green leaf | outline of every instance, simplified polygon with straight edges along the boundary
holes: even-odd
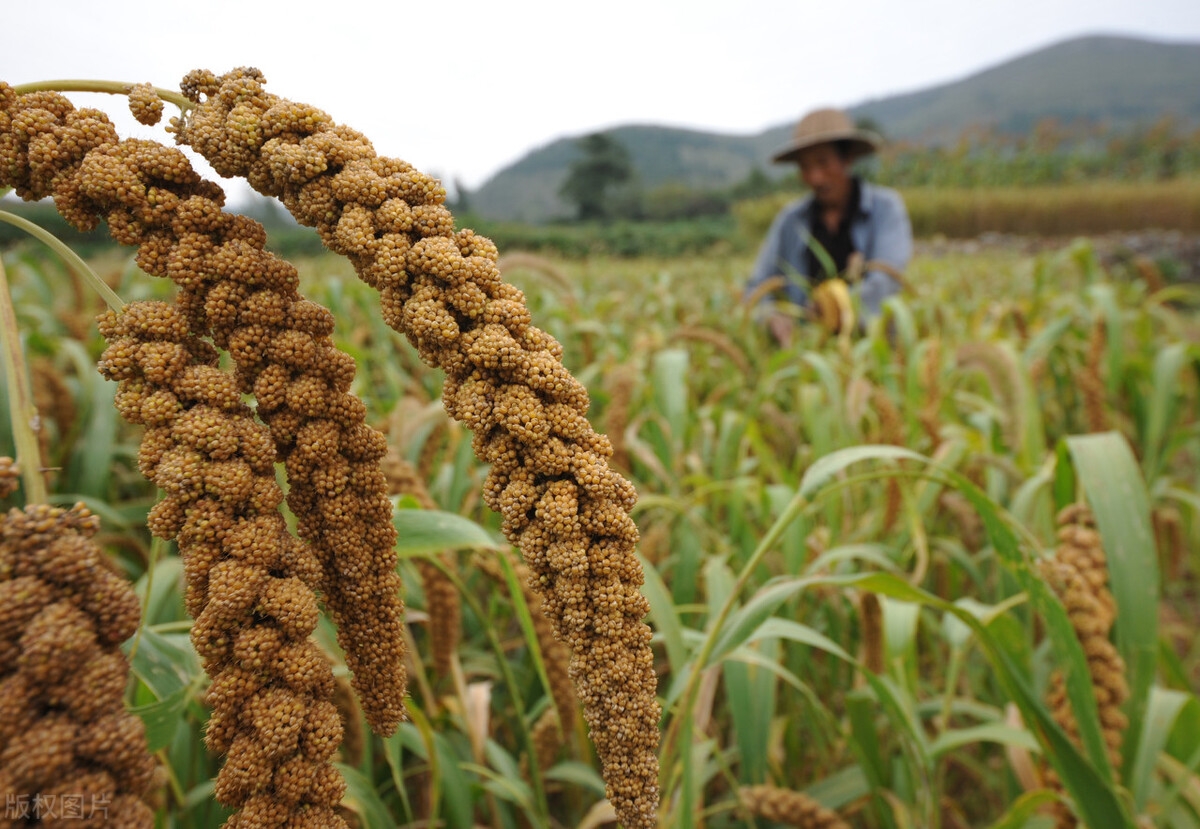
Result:
[[[1143,812],[1151,791],[1154,772],[1157,767],[1160,755],[1166,746],[1177,719],[1184,706],[1190,704],[1194,707],[1200,707],[1200,703],[1195,696],[1178,691],[1151,687],[1145,717],[1133,761],[1129,764],[1133,769],[1128,783],[1137,812]]]
[[[804,791],[827,808],[836,810],[858,799],[869,792],[870,788],[861,766],[853,765],[838,771],[807,787]]]
[[[1043,807],[1057,800],[1057,796],[1054,792],[1044,789],[1033,790],[1019,796],[1000,818],[989,826],[989,829],[1027,829],[1031,818],[1040,812]],[[1051,822],[1046,824],[1046,829],[1054,826]]]
[[[1147,480],[1154,481],[1159,475],[1166,442],[1170,434],[1170,426],[1178,409],[1180,390],[1179,376],[1188,358],[1188,345],[1184,343],[1174,343],[1162,349],[1154,359],[1152,391],[1148,401],[1146,431],[1143,442],[1143,469]]]
[[[1040,748],[1037,741],[1028,731],[998,723],[987,723],[967,728],[947,730],[938,735],[930,744],[931,754],[936,757],[946,754],[963,746],[979,742],[990,742],[1013,746],[1037,752]]]
[[[772,724],[776,714],[778,684],[774,673],[752,664],[726,659],[721,667],[735,739],[740,758],[740,781],[747,783],[763,783],[767,781],[769,746]],[[777,660],[779,656],[778,639],[762,638],[756,643],[766,660]]]
[[[131,659],[131,669],[135,676],[146,685],[159,701],[169,697],[191,684],[200,671],[199,660],[191,644],[188,634],[162,634],[151,628],[144,627],[121,647]]]
[[[1056,513],[1075,501],[1077,492],[1077,482],[1074,466],[1071,461],[1069,448],[1066,441],[1060,441],[1056,449],[1056,458],[1054,484],[1053,488],[1055,509]]]
[[[547,698],[553,702],[553,690],[546,670],[544,658],[530,610],[525,600],[524,593],[518,576],[508,556],[503,554],[497,556],[513,605],[514,611],[524,635],[527,650],[533,662],[535,670],[542,684]]]
[[[1157,662],[1160,579],[1156,546],[1150,520],[1149,499],[1136,461],[1124,438],[1117,432],[1066,438],[1066,442],[1087,498],[1092,507],[1107,557],[1111,590],[1117,605],[1116,640],[1127,669],[1131,695],[1126,707],[1130,723],[1125,739],[1127,745],[1137,745]],[[1132,754],[1126,753],[1124,773],[1128,775]]]
[[[644,579],[641,591],[650,604],[650,618],[658,632],[662,636],[672,674],[678,676],[687,658],[687,651],[683,641],[680,621],[674,605],[658,570],[639,554],[638,559],[643,571]]]
[[[928,459],[924,456],[902,447],[887,445],[863,445],[836,451],[817,460],[809,467],[801,481],[798,494],[806,500],[811,501],[816,493],[827,484],[839,472],[856,463],[866,460],[913,460],[928,463]]]
[[[703,667],[718,663],[724,656],[745,643],[775,612],[783,603],[812,583],[816,579],[788,579],[769,582],[757,591],[745,605],[727,619]]]
[[[505,542],[496,539],[482,526],[457,514],[435,510],[399,509],[393,512],[393,522],[398,534],[396,550],[399,557],[413,557],[426,556],[446,550],[470,549],[475,550],[488,550],[508,546]]]
[[[677,446],[681,445],[687,430],[688,416],[688,389],[687,384],[689,355],[687,349],[668,349],[654,354],[652,365],[653,392],[657,410],[664,418],[670,430],[672,443]]]
[[[882,795],[883,791],[890,786],[890,762],[883,754],[876,725],[877,701],[863,688],[847,694],[846,707],[853,738],[851,747],[859,762],[859,767],[862,772],[872,796],[872,808],[878,819],[886,826],[895,829],[895,821]]]
[[[152,754],[170,745],[184,719],[184,712],[194,693],[193,686],[184,686],[168,696],[152,703],[131,708],[129,712],[141,718],[145,726],[148,749]]]
[[[394,829],[396,821],[377,794],[370,780],[353,767],[340,763],[334,763],[346,780],[347,788],[341,805],[355,814],[365,829]]]
[[[603,798],[607,795],[604,781],[593,767],[577,761],[562,761],[544,772],[544,777],[549,780],[575,785],[599,798]]]
[[[792,620],[772,617],[768,619],[746,640],[747,644],[766,638],[777,638],[784,639],[820,649],[848,662],[854,663],[854,658],[835,642],[809,626]]]

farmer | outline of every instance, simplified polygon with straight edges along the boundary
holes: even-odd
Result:
[[[812,193],[784,207],[774,220],[761,247],[745,295],[761,303],[769,331],[782,346],[791,344],[797,313],[775,303],[767,280],[782,278],[782,299],[808,310],[811,289],[822,306],[826,304],[820,284],[863,266],[867,267],[858,290],[863,317],[869,319],[879,315],[883,301],[901,290],[897,277],[907,264],[912,252],[911,226],[902,198],[896,191],[866,182],[852,173],[852,163],[876,151],[882,141],[877,134],[856,128],[844,111],[820,108],[804,116],[796,126],[792,141],[777,152],[773,162],[798,162],[801,179]],[[844,282],[825,286],[839,289],[843,303],[849,307]]]

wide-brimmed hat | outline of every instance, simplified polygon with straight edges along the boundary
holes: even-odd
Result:
[[[804,116],[795,127],[792,140],[775,153],[772,160],[777,163],[798,160],[799,153],[803,150],[819,144],[841,141],[847,141],[850,147],[849,158],[852,161],[875,152],[882,145],[882,138],[874,132],[857,128],[845,112],[832,108],[822,108],[811,112]]]

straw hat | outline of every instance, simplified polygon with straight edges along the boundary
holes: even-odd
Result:
[[[850,142],[849,161],[874,153],[882,143],[882,138],[874,132],[858,129],[845,112],[830,107],[811,111],[802,118],[795,128],[792,141],[777,151],[772,160],[778,163],[798,160],[798,156],[801,151],[815,145],[843,140]]]

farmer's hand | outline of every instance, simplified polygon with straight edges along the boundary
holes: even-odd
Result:
[[[795,325],[794,320],[789,316],[780,312],[773,312],[766,320],[767,327],[773,337],[781,347],[785,348],[791,346]]]

